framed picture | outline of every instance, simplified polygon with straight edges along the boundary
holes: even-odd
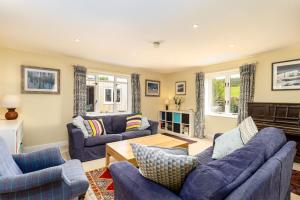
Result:
[[[21,85],[21,91],[22,93],[33,94],[60,94],[60,70],[58,69],[45,68],[29,66],[21,66],[21,78],[22,76]]]
[[[296,59],[298,60],[292,60],[280,62],[272,63],[272,90],[276,91],[277,90],[300,90],[300,59]]]
[[[159,97],[160,95],[160,81],[150,80],[145,80],[145,96]]]
[[[186,95],[186,81],[178,81],[180,82],[176,82],[175,85],[175,94],[178,95]]]

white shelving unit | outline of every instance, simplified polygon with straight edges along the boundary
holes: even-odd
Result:
[[[165,110],[161,110],[158,115],[159,123],[159,128],[161,132],[165,132],[175,134],[183,135],[192,137],[194,134],[194,112],[190,111],[185,111]]]
[[[11,153],[13,154],[17,154],[22,152],[22,148],[23,132],[23,121],[20,119],[16,119],[18,120],[0,120],[0,135],[4,140],[9,148]]]

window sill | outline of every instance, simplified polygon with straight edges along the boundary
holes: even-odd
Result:
[[[238,115],[237,114],[233,114],[221,113],[215,113],[211,112],[213,113],[207,113],[204,115],[208,116],[221,117],[228,118],[232,118],[237,119]]]

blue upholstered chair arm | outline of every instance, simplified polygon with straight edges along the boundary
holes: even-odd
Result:
[[[143,177],[140,173],[137,168],[127,162],[117,162],[110,165],[109,169],[111,174],[113,178],[115,191],[115,200],[148,200],[161,199],[176,200],[180,200],[181,198],[166,188],[154,182]]]
[[[148,120],[150,124],[150,127],[147,129],[151,131],[151,134],[156,134],[158,131],[158,122],[156,121]]]
[[[62,180],[62,167],[60,166],[55,166],[57,167],[52,167],[34,172],[29,173],[16,176],[2,177],[0,177],[0,194],[24,191],[34,188],[39,187],[46,184]]]
[[[13,158],[23,173],[27,173],[40,170],[51,167],[60,165],[64,163],[65,162],[61,155],[59,148],[49,148],[47,149],[46,149],[30,153],[28,153],[13,155]]]

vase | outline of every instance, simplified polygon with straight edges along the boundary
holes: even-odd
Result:
[[[180,110],[181,105],[176,105],[176,107],[177,111],[181,111]]]

